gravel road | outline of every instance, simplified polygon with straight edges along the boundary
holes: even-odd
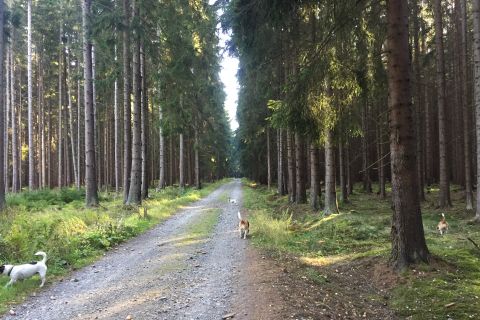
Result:
[[[115,248],[94,264],[77,271],[64,281],[50,285],[35,296],[30,297],[22,304],[14,308],[16,316],[5,315],[2,319],[56,320],[81,319],[221,319],[225,315],[234,311],[236,303],[235,298],[242,294],[236,288],[242,288],[242,271],[246,253],[247,241],[240,239],[237,230],[237,211],[242,197],[240,180],[235,180],[215,190],[207,197],[180,211],[173,217],[144,234]],[[203,241],[183,241],[190,225],[201,220],[203,214],[214,207],[221,210],[219,221],[210,237]],[[227,195],[238,200],[238,205],[230,204],[225,199]],[[247,319],[246,313],[240,315],[237,310],[236,319]]]

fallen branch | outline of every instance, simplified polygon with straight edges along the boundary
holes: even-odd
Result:
[[[468,239],[471,243],[472,242],[473,245],[479,250],[480,250],[480,248],[478,244],[473,241],[470,237],[467,237],[467,241]]]

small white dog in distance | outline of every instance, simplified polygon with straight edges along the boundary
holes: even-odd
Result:
[[[41,256],[44,258],[40,261],[37,261],[26,264],[18,265],[0,265],[0,273],[1,273],[10,277],[10,281],[6,285],[5,287],[11,286],[18,280],[29,278],[38,273],[41,279],[41,283],[40,287],[43,287],[46,279],[47,266],[46,265],[47,256],[45,252],[41,251],[34,254],[37,256]]]
[[[228,200],[229,198],[229,203],[236,205],[237,203],[236,199],[230,198],[229,196]]]

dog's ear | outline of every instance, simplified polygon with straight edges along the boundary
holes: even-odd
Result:
[[[3,273],[5,269],[5,265],[1,265],[0,268],[0,273]]]

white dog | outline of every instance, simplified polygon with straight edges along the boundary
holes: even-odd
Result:
[[[228,199],[229,203],[236,205],[237,203],[236,199],[232,198],[229,197]]]
[[[46,275],[47,269],[46,263],[47,257],[45,252],[40,251],[34,254],[44,258],[40,261],[36,262],[32,262],[28,264],[16,265],[0,265],[0,273],[1,273],[10,277],[10,281],[6,285],[5,287],[11,286],[13,284],[18,280],[25,279],[30,277],[38,273],[41,278],[41,283],[40,287],[43,287],[46,279]]]

